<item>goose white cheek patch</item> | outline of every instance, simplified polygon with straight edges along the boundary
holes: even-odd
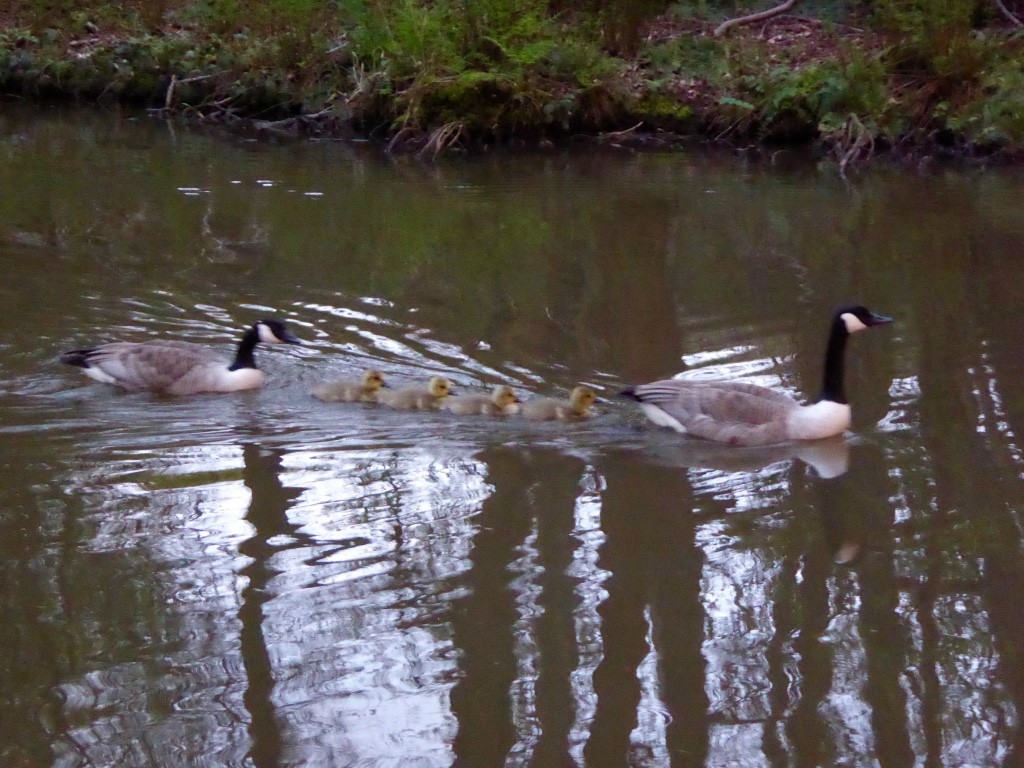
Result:
[[[261,342],[271,344],[276,343],[280,343],[281,340],[276,336],[269,326],[260,322],[258,325],[258,336]]]
[[[840,316],[846,327],[847,332],[851,334],[865,329],[869,327],[855,315],[849,312],[845,312]]]

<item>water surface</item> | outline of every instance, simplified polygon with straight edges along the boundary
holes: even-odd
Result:
[[[0,765],[96,766],[627,766],[1009,765],[1021,759],[1024,676],[1022,477],[1024,282],[1019,279],[1024,181],[1017,172],[907,174],[879,168],[846,186],[826,168],[755,165],[693,153],[631,155],[588,151],[450,158],[434,164],[383,156],[371,147],[325,142],[272,143],[191,133],[141,116],[6,110],[0,114],[0,257],[5,332],[0,343],[0,598]],[[670,375],[745,377],[807,397],[817,394],[829,313],[851,299],[896,316],[896,324],[854,338],[846,377],[855,412],[852,434],[807,451],[723,449],[657,431],[614,393],[624,385]],[[269,379],[263,391],[179,399],[117,392],[56,363],[61,350],[114,339],[181,338],[230,352],[243,327],[265,314],[284,317],[306,345],[257,352]],[[397,385],[443,372],[464,392],[510,383],[525,397],[558,394],[586,382],[603,396],[593,420],[568,425],[462,418],[317,402],[308,391],[323,379],[357,374],[371,364]]]

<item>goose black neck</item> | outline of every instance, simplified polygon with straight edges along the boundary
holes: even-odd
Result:
[[[836,318],[832,324],[827,347],[825,361],[823,386],[819,400],[826,400],[842,404],[847,404],[844,386],[844,371],[845,349],[849,334],[842,319]]]
[[[245,333],[238,345],[235,358],[229,369],[233,371],[245,368],[257,368],[254,353],[255,348],[259,340],[259,336],[255,327],[251,327]]]

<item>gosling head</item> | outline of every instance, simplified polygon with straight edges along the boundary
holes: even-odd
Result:
[[[873,326],[893,323],[893,318],[875,313],[861,305],[853,305],[840,308],[837,312],[834,322],[842,324],[847,334],[852,334]]]
[[[573,408],[581,412],[586,413],[596,401],[597,397],[595,392],[587,386],[578,386],[572,390],[569,400]]]
[[[275,343],[300,344],[303,343],[288,331],[285,325],[282,321],[274,319],[263,319],[256,322],[253,326],[259,341],[271,344]]]
[[[369,393],[374,393],[387,386],[381,372],[375,369],[369,369],[364,372],[362,380],[363,389]]]
[[[492,394],[492,402],[498,407],[503,409],[521,402],[512,387],[505,385],[497,385]]]
[[[451,383],[445,377],[439,376],[435,376],[430,379],[428,389],[431,396],[439,399],[448,396],[451,392]]]

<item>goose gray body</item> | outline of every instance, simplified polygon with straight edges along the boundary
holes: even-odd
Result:
[[[96,381],[114,385],[129,391],[149,391],[172,395],[239,391],[263,386],[265,375],[255,366],[254,349],[258,342],[299,344],[299,340],[290,334],[282,322],[275,320],[260,320],[247,330],[239,343],[234,360],[225,359],[214,351],[194,343],[171,340],[153,340],[142,342],[113,342],[90,348],[68,351],[61,356],[60,362],[82,368],[85,374]]]
[[[497,385],[490,395],[480,394],[475,394],[447,397],[440,407],[459,415],[477,415],[502,416],[516,413],[519,409],[520,400],[509,385]]]
[[[622,394],[638,401],[651,422],[697,437],[737,446],[760,446],[797,440],[815,440],[840,434],[851,425],[851,410],[844,393],[843,374],[845,345],[849,335],[869,327],[889,323],[892,319],[871,312],[862,306],[841,307],[833,317],[825,360],[824,381],[821,397],[813,404],[803,405],[786,394],[746,382],[718,381],[661,380],[627,389]]]
[[[327,382],[319,385],[312,390],[312,395],[317,398],[326,402],[377,402],[380,389],[387,386],[381,373],[375,369],[368,369],[359,381],[340,380]]]

